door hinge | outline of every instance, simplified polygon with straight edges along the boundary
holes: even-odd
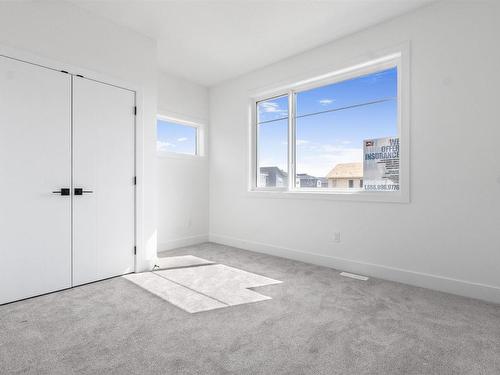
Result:
[[[61,70],[62,73],[69,74],[69,72],[64,70]]]
[[[136,114],[137,116],[137,106],[134,106],[133,112],[135,116]]]
[[[136,255],[137,251],[137,249],[135,245],[134,247],[134,255]]]
[[[134,185],[137,185],[137,178],[135,175],[133,179]]]

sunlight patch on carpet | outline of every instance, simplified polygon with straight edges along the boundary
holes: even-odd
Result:
[[[277,280],[235,268],[211,262],[194,256],[181,256],[183,257],[159,258],[163,260],[162,265],[168,268],[149,272],[127,275],[123,277],[148,291],[182,309],[190,313],[194,313],[243,304],[268,300],[272,298],[248,289],[269,285],[283,283]]]

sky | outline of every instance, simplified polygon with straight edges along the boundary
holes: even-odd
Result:
[[[186,154],[196,154],[196,128],[190,126],[182,125],[167,121],[158,119],[157,122],[157,151],[164,152],[172,152]]]
[[[318,177],[325,177],[338,163],[363,162],[363,140],[372,138],[397,137],[397,68],[391,68],[386,70],[310,90],[297,93],[296,135],[297,153],[297,173],[305,173]],[[258,120],[259,124],[258,141],[259,166],[276,166],[287,171],[288,101],[286,96],[258,103]],[[388,99],[379,103],[366,104],[371,102]],[[337,109],[336,111],[316,114],[318,112],[327,111]],[[350,106],[357,106],[353,108],[341,109]]]

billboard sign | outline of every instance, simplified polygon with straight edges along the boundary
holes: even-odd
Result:
[[[400,164],[399,159],[400,151],[399,138],[395,137],[388,137],[384,138],[363,140],[363,187],[365,191],[399,191],[399,172]]]

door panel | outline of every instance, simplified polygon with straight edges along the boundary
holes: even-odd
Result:
[[[135,188],[133,181],[134,172],[135,118],[133,111],[135,100],[134,92],[82,78],[73,77],[73,187],[93,192],[74,196],[73,205],[73,286],[131,272],[134,268],[134,210]]]
[[[0,304],[66,288],[71,287],[71,197],[51,193],[64,187],[69,189],[71,181],[71,79],[70,75],[0,56]]]

